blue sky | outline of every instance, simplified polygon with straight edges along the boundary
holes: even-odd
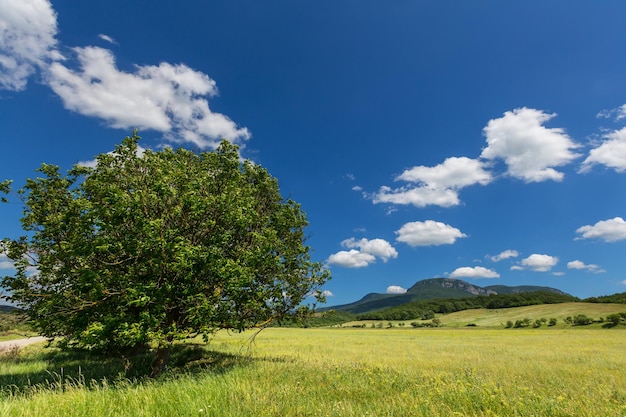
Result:
[[[43,161],[67,169],[110,150],[135,128],[139,128],[143,147],[181,146],[209,151],[224,137],[242,146],[242,155],[266,167],[279,180],[283,194],[301,203],[311,223],[309,241],[314,258],[327,264],[334,278],[326,285],[330,305],[354,301],[369,292],[402,292],[419,280],[434,277],[455,277],[480,285],[543,285],[555,287],[584,298],[626,291],[626,65],[626,4],[622,1],[478,1],[271,1],[245,0],[160,2],[95,0],[88,1],[0,0],[0,179],[13,179],[19,188]],[[19,236],[20,204],[0,205],[0,236]],[[0,253],[0,274],[11,274],[11,262]]]

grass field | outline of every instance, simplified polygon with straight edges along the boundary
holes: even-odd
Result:
[[[298,329],[270,328],[260,333],[251,345],[251,333],[235,335],[219,334],[208,346],[185,351],[187,363],[155,380],[126,378],[120,361],[47,353],[39,345],[26,348],[18,355],[8,356],[0,362],[0,416],[402,416],[626,416],[626,329],[572,328],[511,329],[461,328],[415,329],[408,327],[388,329]]]

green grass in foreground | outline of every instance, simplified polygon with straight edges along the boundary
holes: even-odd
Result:
[[[37,347],[27,347],[21,357],[0,361],[0,416],[334,416],[626,416],[626,356],[624,352],[626,330],[622,329],[490,329],[292,329],[270,328],[259,334],[248,352],[250,333],[235,335],[220,334],[208,347],[214,352],[202,356],[196,348],[188,365],[154,380],[121,378],[121,364],[113,360],[105,363],[94,358],[65,357],[65,362]],[[35,387],[28,380],[40,382]]]

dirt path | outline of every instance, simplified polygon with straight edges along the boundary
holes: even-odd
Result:
[[[8,349],[15,346],[20,347],[48,340],[44,337],[37,336],[35,337],[31,337],[22,339],[18,339],[0,342],[0,351]]]

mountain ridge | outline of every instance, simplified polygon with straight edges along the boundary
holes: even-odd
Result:
[[[417,282],[404,293],[397,294],[369,293],[353,303],[325,307],[319,311],[325,311],[329,310],[344,311],[357,314],[398,306],[409,302],[436,299],[443,299],[462,298],[474,296],[485,296],[501,294],[514,294],[528,292],[547,291],[565,295],[570,295],[555,288],[550,287],[525,285],[517,286],[496,285],[481,287],[462,280],[451,278],[429,278]]]

